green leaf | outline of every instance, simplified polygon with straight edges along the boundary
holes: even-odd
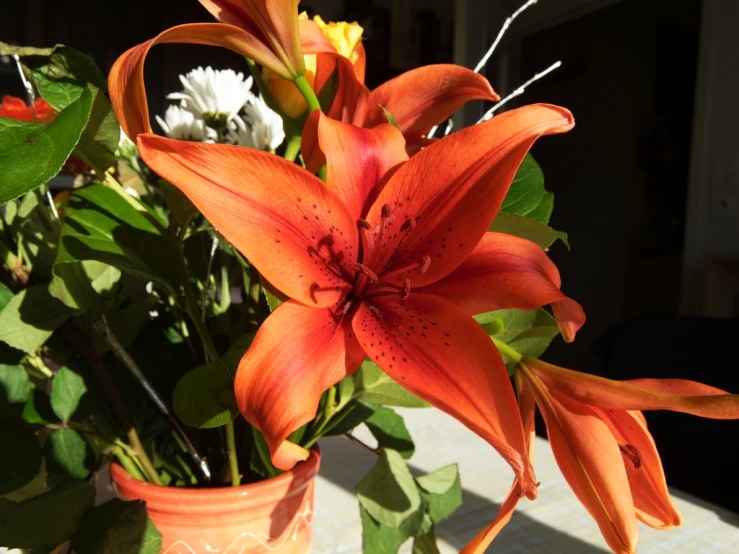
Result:
[[[520,215],[504,212],[499,212],[490,226],[489,231],[503,233],[527,239],[537,244],[543,249],[547,249],[558,239],[562,240],[569,249],[568,237],[566,233],[556,231],[550,227],[534,219]]]
[[[462,503],[462,490],[457,463],[444,467],[430,474],[420,477],[416,481],[421,489],[421,494],[427,504],[427,512],[432,521],[436,523],[450,516]]]
[[[49,395],[36,389],[31,389],[28,399],[23,409],[22,418],[26,423],[33,424],[45,424],[52,421],[56,422],[58,419],[51,408]]]
[[[0,544],[13,548],[30,548],[46,545],[56,545],[69,539],[78,529],[84,512],[92,507],[96,489],[85,481],[70,481],[53,490],[17,504],[7,499],[0,499]]]
[[[431,473],[417,478],[416,480],[419,486],[426,492],[436,494],[445,494],[459,479],[458,464],[450,464]]]
[[[399,452],[404,459],[409,459],[413,454],[415,450],[415,446],[405,425],[402,417],[389,408],[380,406],[376,408],[373,414],[364,422],[378,442],[378,447],[392,449]]]
[[[435,530],[432,525],[431,529],[425,533],[417,535],[414,539],[412,554],[440,554],[437,544],[437,540],[435,534]]]
[[[387,119],[389,124],[390,124],[396,128],[399,129],[399,125],[397,121],[390,111],[387,110],[384,106],[380,105],[380,107],[382,110]]]
[[[527,154],[519,167],[508,191],[501,207],[501,211],[522,215],[526,215],[537,207],[541,199],[545,192],[543,172],[531,154]]]
[[[399,549],[407,539],[409,535],[402,532],[381,524],[373,518],[365,508],[360,505],[360,513],[362,524],[362,550],[363,554],[397,554]]]
[[[230,346],[228,350],[221,358],[222,361],[234,376],[237,368],[241,360],[250,346],[257,332],[254,331],[243,335],[239,338]]]
[[[121,129],[110,102],[103,93],[98,93],[98,89],[88,85],[95,94],[95,98],[87,125],[74,151],[74,155],[80,158],[98,172],[102,173],[115,164],[116,160],[115,152],[120,141]]]
[[[68,201],[56,264],[88,260],[96,260],[113,266],[123,271],[170,286],[175,286],[181,282],[185,271],[181,255],[173,238],[161,232],[160,228],[152,220],[156,221],[154,215],[140,213],[114,191],[99,185],[94,185],[77,191]]]
[[[112,499],[88,511],[85,515],[80,526],[79,532],[75,534],[72,540],[72,550],[78,554],[159,554],[162,547],[162,537],[148,516],[145,503],[140,501],[127,502],[119,499]]]
[[[276,477],[284,472],[272,465],[269,447],[262,432],[255,427],[251,427],[252,431],[252,435],[254,442],[250,463],[250,468],[258,474],[262,475],[266,478]]]
[[[23,290],[12,298],[0,313],[0,340],[13,347],[29,354],[34,353],[73,312],[61,302],[51,296],[46,286],[38,285]]]
[[[84,380],[81,376],[72,370],[66,367],[62,367],[55,376],[52,383],[51,401],[51,406],[54,412],[61,420],[65,422],[69,421],[77,408],[79,404],[80,400],[87,390]]]
[[[185,194],[172,184],[164,180],[160,180],[159,184],[167,205],[171,211],[177,222],[181,225],[187,224],[198,213],[198,210]]]
[[[18,420],[12,420],[0,423],[0,468],[0,494],[7,494],[29,483],[36,475],[41,467],[42,457],[41,446],[33,430]],[[0,546],[8,544],[0,540]],[[0,530],[2,524],[0,519]]]
[[[335,435],[342,435],[349,432],[359,425],[372,415],[376,408],[374,405],[370,405],[358,400],[354,400],[349,403],[333,417],[323,430],[322,435],[334,436]]]
[[[412,476],[401,454],[393,450],[385,449],[382,453],[373,467],[356,486],[357,495],[361,504],[375,520],[394,529],[398,529],[404,521],[417,511],[421,503],[421,498]]]
[[[86,55],[68,46],[57,45],[50,56],[28,57],[23,60],[25,66],[29,68],[30,78],[38,89],[41,96],[57,110],[61,110],[78,99],[90,83],[102,91],[106,91],[106,80],[104,75]]]
[[[548,224],[553,211],[554,201],[554,194],[550,192],[545,192],[538,204],[533,210],[526,214],[526,216],[536,220],[543,224]]]
[[[27,374],[24,368],[20,365],[8,365],[0,364],[0,420],[19,417],[23,412],[25,404],[29,398],[30,382]]]
[[[502,332],[506,325],[500,315],[493,311],[494,312],[489,312],[475,315],[473,317],[485,330],[489,335],[496,335]]]
[[[86,442],[78,432],[69,428],[55,430],[48,438],[44,446],[44,452],[47,463],[47,469],[50,473],[54,469],[59,468],[75,479],[86,479],[90,474],[90,470],[87,466],[89,458],[88,446]]]
[[[49,288],[50,294],[72,309],[84,311],[103,304],[103,296],[111,293],[121,276],[121,271],[112,266],[95,261],[90,260],[81,262],[69,262],[56,264],[53,268],[53,276]]]
[[[273,311],[289,298],[276,288],[268,281],[264,277],[260,275],[260,279],[263,291],[271,313]]]
[[[532,311],[510,310],[500,310],[495,313],[501,317],[505,324],[505,329],[495,337],[508,344],[524,356],[538,357],[543,354],[551,342],[560,333],[555,319],[544,308]],[[504,360],[509,361],[504,355]]]
[[[362,524],[362,554],[396,554],[404,542],[410,537],[416,534],[423,520],[424,514],[422,506],[407,519],[398,529],[394,529],[375,520],[365,508],[360,503],[360,513]]]
[[[14,296],[12,291],[8,287],[1,283],[0,284],[0,313]]]
[[[180,379],[175,388],[173,398],[173,408],[182,421],[188,425],[200,428],[210,428],[222,426],[233,420],[239,412],[233,391],[233,375],[221,359],[194,369],[187,373]]]
[[[411,407],[428,407],[429,404],[404,389],[383,372],[374,362],[366,360],[354,374],[356,389],[361,395],[362,401],[372,404],[379,404],[388,406]]]
[[[77,144],[87,124],[97,92],[86,88],[80,98],[62,110],[53,121],[45,125],[15,122],[11,123],[6,118],[0,118],[0,167],[4,167],[2,181],[0,185],[0,205],[14,199],[46,182],[57,174]]]

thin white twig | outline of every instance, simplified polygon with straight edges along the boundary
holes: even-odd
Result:
[[[17,53],[12,55],[12,56],[16,63],[17,69],[24,86],[26,93],[28,102],[32,109],[34,123],[38,122],[37,121],[37,116],[35,108],[35,96],[32,84],[26,79],[20,60],[20,57]]]
[[[557,61],[545,70],[535,75],[487,111],[477,123],[478,124],[488,120],[492,117],[495,111],[512,99],[523,94],[527,87],[556,69],[562,65],[562,61]]]
[[[491,46],[475,68],[473,72],[478,73],[485,65],[494,52],[501,40],[503,36],[514,20],[524,11],[532,5],[536,3],[539,0],[529,0],[519,8],[510,16],[506,19],[495,40]]]
[[[474,69],[474,73],[479,73],[481,69],[485,66],[499,44],[502,38],[515,19],[523,12],[532,5],[537,3],[538,0],[529,0],[520,7],[510,16],[504,22],[495,40]],[[452,131],[453,125],[452,119],[450,118],[445,129],[444,136],[447,136]],[[438,128],[438,125],[432,128],[428,134],[428,138],[432,138]]]
[[[214,258],[219,242],[218,236],[214,233],[206,272],[206,276],[201,296],[202,314],[202,320],[205,321],[205,307],[208,299],[210,286],[210,279]]]
[[[26,93],[28,102],[32,110],[34,124],[38,122],[35,104],[35,95],[33,85],[26,79],[20,59],[20,57],[17,53],[12,55],[13,59],[15,60],[17,69],[24,86]],[[60,222],[60,218],[48,186],[43,185],[43,189],[51,212],[57,224]]]

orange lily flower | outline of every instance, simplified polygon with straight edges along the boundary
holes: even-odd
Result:
[[[109,75],[109,90],[114,108],[124,131],[129,138],[135,140],[137,134],[151,132],[143,75],[145,57],[153,45],[163,43],[189,43],[221,46],[253,60],[286,79],[293,80],[303,75],[305,70],[299,35],[297,6],[298,0],[201,0],[202,4],[225,23],[203,23],[179,25],[166,30],[152,39],[130,49],[117,60]]]
[[[488,306],[514,307],[563,301],[563,296],[550,278],[552,264],[535,244],[522,248],[520,239],[486,232],[524,155],[538,136],[567,131],[574,125],[569,111],[549,105],[533,105],[501,114],[489,122],[459,132],[435,143],[408,161],[402,134],[390,124],[364,129],[341,123],[314,111],[318,141],[327,161],[327,182],[274,155],[236,146],[182,142],[148,134],[138,136],[139,154],[154,171],[180,188],[223,235],[239,249],[268,281],[290,298],[265,320],[239,367],[234,386],[241,413],[266,436],[274,463],[285,470],[293,465],[282,447],[290,433],[315,417],[321,393],[357,369],[367,355],[404,387],[463,422],[495,447],[513,468],[527,496],[536,496],[534,473],[526,457],[523,430],[505,366],[490,339],[469,314],[485,311]],[[514,279],[502,278],[499,287],[469,274],[463,262],[472,255],[478,269],[487,258],[489,274],[515,274]],[[435,288],[456,282],[470,284],[457,292],[458,307]],[[528,251],[537,253],[528,263],[520,258]],[[560,318],[576,311],[560,310]]]
[[[657,529],[668,529],[682,524],[682,518],[670,498],[660,458],[653,439],[648,430],[642,410],[666,409],[714,419],[739,419],[739,396],[697,382],[673,379],[641,379],[619,382],[554,366],[537,359],[523,357],[515,376],[523,422],[533,421],[535,402],[543,415],[553,453],[565,478],[577,497],[597,523],[609,547],[618,554],[636,553],[638,537],[637,520]],[[481,553],[499,532],[500,526],[491,526],[477,536],[477,549],[466,550],[464,554]],[[520,494],[513,490],[496,519],[508,521]],[[533,439],[534,428],[525,424],[527,434]]]
[[[20,98],[7,95],[4,96],[0,105],[0,117],[4,117],[27,122],[34,122],[34,109],[37,123],[48,123],[56,117],[56,111],[44,100],[40,98],[36,99],[33,107],[29,106]]]

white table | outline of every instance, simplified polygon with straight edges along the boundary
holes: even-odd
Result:
[[[465,502],[455,513],[436,528],[441,554],[456,553],[482,528],[492,520],[512,481],[512,471],[488,444],[450,417],[434,409],[399,409],[416,444],[416,452],[410,462],[412,469],[425,473],[454,462],[459,463]],[[508,554],[524,553],[529,554],[593,554],[610,552],[601,536],[597,526],[574,496],[558,469],[547,441],[537,437],[535,449],[535,467],[540,483],[537,501],[522,500],[508,525],[490,547],[489,552]],[[313,552],[317,554],[361,554],[361,526],[354,486],[374,464],[375,456],[342,437],[322,438],[322,465],[316,488]],[[667,531],[658,531],[640,524],[640,553],[699,554],[735,554],[739,552],[739,515],[673,490],[675,502],[684,519],[684,526]],[[370,434],[362,427],[355,433],[369,444],[374,444]],[[400,552],[411,552],[410,540]]]

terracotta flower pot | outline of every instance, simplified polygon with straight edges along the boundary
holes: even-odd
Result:
[[[126,500],[142,500],[146,502],[149,516],[162,535],[162,554],[245,554],[271,552],[290,554],[305,554],[311,551],[314,481],[319,468],[320,456],[318,449],[313,449],[309,458],[292,470],[272,479],[246,485],[213,489],[197,489],[161,486],[140,481],[132,477],[119,464],[111,463],[111,476],[119,496]]]

